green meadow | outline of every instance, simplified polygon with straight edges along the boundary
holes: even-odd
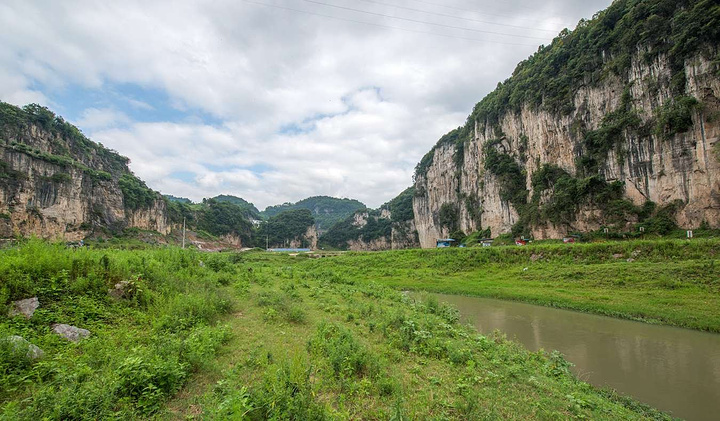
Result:
[[[718,332],[717,241],[703,240],[563,245],[354,253],[318,259],[260,252],[210,254],[174,248],[134,250],[74,249],[33,240],[0,252],[0,303],[37,296],[41,305],[32,318],[0,316],[0,339],[16,334],[44,350],[44,358],[33,359],[6,340],[0,340],[0,419],[208,419],[212,420],[319,419],[669,419],[667,415],[611,391],[596,388],[576,379],[561,355],[555,352],[530,352],[496,332],[482,334],[460,323],[457,311],[426,294],[402,294],[407,289],[499,297]],[[51,331],[52,323],[64,323],[90,330],[90,336],[74,344]],[[107,289],[127,280],[123,298],[111,298]]]

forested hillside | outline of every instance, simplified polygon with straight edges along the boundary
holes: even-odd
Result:
[[[295,203],[286,203],[279,205],[267,207],[262,213],[265,218],[269,218],[275,216],[284,211],[298,209],[305,209],[310,210],[317,224],[318,231],[323,232],[327,230],[336,223],[343,220],[357,211],[365,208],[364,204],[356,200],[350,199],[343,199],[325,196],[318,196],[305,199]]]

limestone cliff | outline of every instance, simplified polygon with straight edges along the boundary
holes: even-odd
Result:
[[[32,105],[22,109],[0,102],[0,217],[0,237],[23,236],[34,236],[53,239],[80,240],[99,227],[113,231],[131,227],[155,231],[165,234],[169,232],[165,202],[159,194],[150,190],[128,170],[128,159],[89,140],[76,129],[44,108]]]
[[[516,235],[529,234],[539,238],[556,238],[571,232],[589,232],[605,227],[628,231],[658,210],[672,207],[676,224],[693,229],[704,223],[716,228],[720,227],[720,66],[717,29],[709,24],[717,20],[719,5],[710,7],[699,1],[680,1],[661,13],[654,8],[660,1],[618,1],[590,21],[582,21],[574,32],[565,32],[518,67],[512,77],[476,106],[466,125],[446,135],[419,164],[415,177],[414,218],[422,247],[434,247],[436,239],[449,236],[453,230],[469,233],[489,228],[494,236],[511,232]],[[655,25],[661,28],[657,38],[642,38],[637,29],[652,30]]]
[[[305,233],[301,236],[297,238],[292,239],[289,244],[289,248],[309,248],[313,250],[317,249],[318,239],[318,234],[317,229],[315,225],[310,225],[307,229]]]
[[[320,238],[320,245],[355,251],[375,251],[412,248],[419,247],[418,233],[416,229],[412,210],[413,188],[409,188],[394,199],[383,205],[377,210],[365,210],[359,211],[334,226]]]

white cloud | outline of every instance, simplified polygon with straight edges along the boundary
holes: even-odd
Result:
[[[100,109],[96,108],[88,108],[83,111],[80,119],[74,122],[79,128],[90,131],[95,130],[108,128],[127,124],[131,121],[128,116],[121,112],[112,108],[104,108]]]
[[[198,199],[221,193],[235,194],[255,202],[259,207],[320,194],[354,197],[376,207],[410,185],[414,166],[442,134],[463,123],[474,104],[510,74],[516,63],[535,51],[542,41],[475,33],[341,11],[300,1],[261,0],[257,2],[404,29],[400,31],[230,0],[209,2],[199,0],[98,2],[83,0],[57,2],[10,0],[0,6],[0,25],[5,29],[0,49],[0,99],[16,102],[40,102],[64,109],[67,105],[49,101],[59,93],[80,85],[85,91],[100,92],[109,84],[163,93],[175,109],[199,115],[183,121],[136,122],[130,119],[131,110],[157,111],[159,104],[150,105],[123,91],[111,96],[109,106],[99,106],[89,99],[75,120],[93,138],[131,158],[131,168],[152,187],[166,193]],[[609,5],[610,0],[583,2],[556,0],[530,6],[522,0],[483,5],[493,22],[556,30]],[[469,22],[346,0],[326,0],[335,4],[456,26],[486,28]],[[444,14],[485,19],[489,16],[448,8],[479,9],[466,0],[424,2],[392,0],[398,4]],[[493,26],[495,32],[552,38],[552,33]],[[410,31],[433,32],[451,36],[441,37]],[[499,43],[528,44],[514,47]],[[486,40],[479,43],[462,37]],[[202,115],[214,118],[204,122]]]

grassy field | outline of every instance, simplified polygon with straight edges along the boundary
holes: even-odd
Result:
[[[120,250],[76,250],[32,241],[16,249],[0,250],[0,303],[38,295],[41,306],[31,320],[0,315],[0,338],[18,334],[45,350],[45,357],[35,362],[0,340],[0,419],[377,419],[665,419],[669,417],[634,401],[580,382],[569,372],[569,365],[558,353],[530,352],[497,334],[482,335],[458,323],[459,313],[427,295],[414,299],[386,285],[401,286],[401,279],[418,281],[448,274],[455,261],[467,262],[466,271],[480,271],[479,250],[421,251],[347,255],[316,260],[254,252],[241,254],[206,254],[179,249]],[[74,345],[49,331],[55,321],[89,329],[92,335]],[[121,301],[109,297],[106,290],[121,280],[129,280],[133,286]],[[512,251],[500,265],[523,265],[525,251]]]
[[[336,258],[304,263],[309,268],[322,268],[361,282],[377,282],[397,289],[416,290],[517,300],[555,307],[571,309],[629,319],[715,332],[720,332],[720,240],[634,241],[567,245],[559,244],[513,247],[398,251],[377,253],[348,253]]]

